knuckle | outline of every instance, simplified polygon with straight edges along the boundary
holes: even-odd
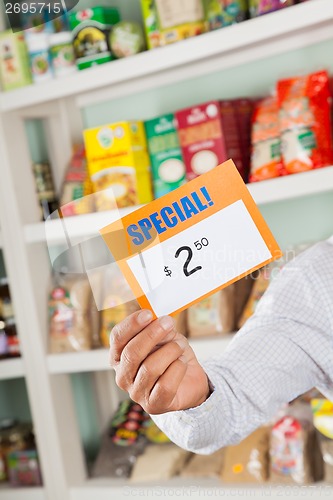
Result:
[[[121,363],[124,365],[130,366],[138,362],[138,358],[137,355],[133,349],[129,349],[131,348],[127,345],[123,350],[121,356]]]
[[[128,387],[128,384],[126,379],[123,374],[120,370],[117,370],[116,372],[115,379],[117,386],[121,389],[127,391]]]
[[[156,398],[157,401],[164,406],[167,407],[169,406],[174,398],[175,395],[173,389],[169,387],[169,385],[164,382],[165,383],[162,383],[158,381],[155,385],[155,390],[154,399]]]

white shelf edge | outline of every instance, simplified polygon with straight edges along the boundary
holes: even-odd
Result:
[[[94,372],[111,370],[108,359],[108,349],[98,349],[92,351],[58,354],[48,354],[47,359],[48,370],[52,374],[68,374],[84,372]],[[201,361],[219,352],[223,352],[232,340],[233,334],[227,334],[222,336],[218,335],[205,338],[191,339],[190,343],[200,361]]]
[[[66,231],[70,237],[71,243],[93,236],[98,236],[98,230],[140,207],[136,206],[123,209],[106,212],[102,212],[56,220],[45,223],[28,224],[24,228],[25,241],[30,244],[46,241],[46,231],[48,244],[67,244],[66,236],[64,230],[65,225]],[[260,205],[289,200],[311,195],[333,191],[333,166],[310,171],[255,183],[249,184],[247,186],[256,203]]]
[[[7,484],[0,485],[0,500],[46,500],[46,493],[43,487],[11,487]]]
[[[190,39],[158,49],[148,51],[130,58],[116,61],[95,67],[45,84],[28,86],[14,91],[0,94],[0,108],[3,112],[16,110],[26,107],[32,107],[50,101],[69,96],[76,96],[80,108],[104,99],[104,92],[99,91],[106,89],[109,96],[114,98],[118,93],[128,93],[123,87],[129,83],[131,92],[140,90],[140,80],[151,79],[156,84],[155,77],[163,75],[158,80],[158,85],[193,77],[192,69],[196,66],[196,74],[204,72],[200,65],[210,61],[210,66],[205,72],[248,62],[250,58],[259,59],[270,55],[306,46],[330,38],[333,15],[333,5],[331,0],[316,0],[316,2],[307,2],[280,11]],[[173,74],[175,69],[177,74]]]
[[[3,380],[19,378],[25,376],[24,364],[22,358],[16,358],[14,359],[8,359],[0,360],[0,381]],[[1,488],[0,493],[1,495]]]
[[[277,500],[286,495],[290,498],[302,498],[309,499],[326,497],[332,499],[333,491],[333,485],[329,485],[324,483],[319,483],[308,486],[302,486],[292,485],[286,486],[271,484],[268,482],[261,485],[250,485],[244,484],[226,485],[217,479],[195,478],[190,479],[179,477],[175,477],[167,481],[162,481],[157,484],[137,483],[121,480],[93,479],[87,481],[84,485],[70,488],[70,500],[110,500],[111,496],[120,500],[124,498],[134,497],[147,498],[155,498],[154,490],[156,493],[156,498],[161,496],[175,498],[185,497],[189,496],[194,499],[211,498],[226,498],[243,499],[248,497],[253,498],[269,498],[272,500]]]

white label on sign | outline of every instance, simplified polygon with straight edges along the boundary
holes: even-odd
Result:
[[[157,316],[167,315],[228,282],[266,261],[272,257],[271,253],[251,217],[243,201],[239,200],[222,210],[168,239],[144,251],[140,254],[130,258],[127,262]]]

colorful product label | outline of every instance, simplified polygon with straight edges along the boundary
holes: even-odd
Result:
[[[176,127],[175,118],[173,114],[168,114],[152,120],[145,122],[149,153],[151,161],[155,199],[181,186],[185,181],[185,166],[183,160]]]
[[[98,211],[124,207],[148,202],[152,200],[152,191],[150,173],[150,166],[143,122],[120,122],[84,131],[84,136],[89,172],[92,180],[94,192],[101,193],[95,199]]]

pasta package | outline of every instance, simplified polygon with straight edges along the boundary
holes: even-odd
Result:
[[[252,119],[252,132],[251,136],[252,144],[250,178],[250,182],[254,182],[277,177],[281,175],[282,168],[281,145],[278,106],[277,97],[271,96],[263,99],[258,102],[255,107]]]
[[[329,79],[326,70],[320,72],[279,81],[277,87],[278,95],[279,115],[282,145],[283,174],[292,174],[322,167],[332,164],[333,158],[331,131],[330,100]]]
[[[150,165],[143,122],[136,121],[109,124],[84,131],[84,138],[89,172],[92,182],[93,190],[96,194],[95,198],[96,210],[101,211],[148,203],[153,199],[150,172]]]

